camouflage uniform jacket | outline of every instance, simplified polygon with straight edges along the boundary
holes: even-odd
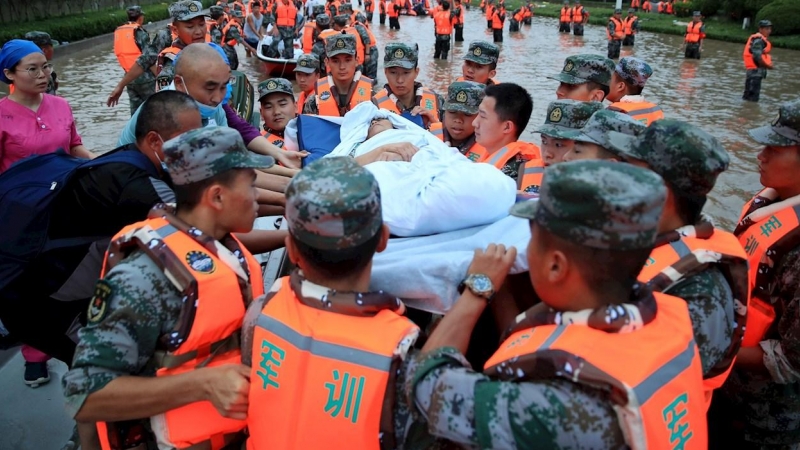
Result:
[[[509,177],[515,180],[517,180],[520,167],[527,161],[522,155],[518,154],[515,157],[510,159],[501,169],[502,172]]]
[[[135,43],[142,53],[136,62],[139,65],[143,68],[144,72],[141,76],[134,80],[131,84],[139,84],[152,83],[155,77],[149,69],[152,65],[144,67],[144,64],[148,58],[145,57],[145,53],[156,55],[156,61],[158,53],[163,49],[159,48],[156,48],[151,42],[150,36],[144,28],[140,27],[135,29],[134,36]]]
[[[211,26],[210,31],[211,42],[212,42],[218,45],[222,45],[222,38],[223,40],[222,31],[223,27],[216,21],[215,24]]]
[[[150,72],[150,68],[158,62],[158,56],[161,51],[172,43],[171,32],[167,29],[163,29],[158,31],[152,40],[144,29],[137,29],[134,35],[137,47],[141,50],[142,54],[137,59],[136,63],[145,71],[145,75]]]
[[[319,110],[317,102],[317,97],[316,93],[309,95],[305,102],[302,113],[305,114],[310,114],[317,115],[319,114]],[[360,77],[360,73],[356,72],[354,79],[357,77]],[[370,93],[374,95],[374,92]]]
[[[241,33],[242,26],[240,25],[238,26],[230,26],[227,32],[223,38],[225,45],[231,40],[235,40],[238,43],[244,46],[246,45],[243,37]]]
[[[760,346],[764,352],[764,365],[771,376],[767,377],[734,368],[722,391],[736,404],[737,412],[745,422],[745,437],[750,441],[771,444],[786,444],[800,442],[800,248],[795,248],[785,254],[775,271],[775,284],[771,291],[771,299],[779,316]]]
[[[356,30],[364,47],[368,51],[372,47],[376,45],[377,43],[371,41],[368,33],[364,25],[360,23],[355,23],[352,27]],[[369,56],[368,54],[365,56]]]
[[[171,58],[167,57],[163,58],[163,61],[161,69],[156,78],[160,80],[165,80],[172,81],[174,77],[174,54]],[[170,46],[182,49],[187,46],[179,39],[175,39]],[[156,55],[156,62],[158,59],[158,55]],[[165,82],[164,85],[168,84],[168,82]]]

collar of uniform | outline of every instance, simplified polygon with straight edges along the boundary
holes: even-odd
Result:
[[[326,311],[353,316],[365,316],[370,317],[386,309],[394,311],[402,310],[402,301],[397,297],[388,294],[382,291],[372,292],[360,292],[352,291],[340,292],[314,283],[306,279],[300,269],[295,269],[290,275],[289,279],[291,288],[300,302],[307,306]]]
[[[619,102],[624,103],[639,103],[646,102],[645,98],[641,95],[624,95],[619,101]]]
[[[409,108],[407,108],[400,102],[399,98],[392,92],[389,84],[387,83],[385,86],[388,96],[395,104],[400,112],[411,111],[415,107],[420,105],[424,89],[422,83],[418,82],[414,82],[415,97],[414,102],[416,103]]]
[[[276,136],[277,136],[283,139],[284,137],[285,129],[280,131],[276,131],[268,127],[267,128],[265,123],[262,129],[267,133]]]

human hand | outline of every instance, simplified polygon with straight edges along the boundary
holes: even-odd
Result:
[[[495,291],[499,290],[516,258],[516,248],[512,246],[507,249],[504,245],[490,244],[485,250],[477,249],[475,251],[473,259],[467,271],[467,275],[476,274],[483,274],[490,278]]]
[[[439,119],[431,110],[422,108],[421,106],[415,106],[411,111],[411,115],[422,115],[426,119],[429,124],[434,123],[439,121]]]
[[[107,105],[108,107],[112,107],[118,104],[118,102],[123,90],[123,87],[117,85],[107,99]]]
[[[247,418],[248,403],[250,367],[239,364],[235,364],[201,369],[205,372],[205,389],[207,398],[222,416],[237,420],[243,420]]]
[[[419,148],[407,142],[400,142],[402,143],[387,144],[383,146],[379,147],[382,153],[387,153],[387,152],[396,154],[400,156],[402,161],[410,162],[413,157],[419,150]]]
[[[294,151],[282,150],[276,154],[275,159],[285,167],[298,169],[302,167],[302,159],[308,155],[308,151]]]
[[[375,161],[400,161],[400,162],[404,161],[402,156],[396,153],[390,152],[383,152],[377,157]]]

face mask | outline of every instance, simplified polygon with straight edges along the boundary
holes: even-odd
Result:
[[[231,91],[230,84],[228,87],[228,92],[222,102],[216,107],[212,107],[201,103],[195,100],[202,118],[206,122],[214,118],[217,113],[222,107],[222,105],[226,103]],[[184,82],[183,79],[176,76],[170,84],[164,89],[169,90],[177,90],[177,81],[179,80],[182,87],[182,92],[189,94]]]
[[[159,156],[158,152],[154,151],[153,153],[156,158],[159,162],[163,172],[168,174],[168,169],[166,164],[165,163]],[[162,152],[163,150],[164,142],[163,138],[159,135],[157,135],[159,139],[161,142],[162,148]]]

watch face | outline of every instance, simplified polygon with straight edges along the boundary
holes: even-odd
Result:
[[[491,281],[488,277],[484,276],[477,276],[472,279],[472,286],[475,291],[482,292],[487,292],[492,289],[492,285]]]

